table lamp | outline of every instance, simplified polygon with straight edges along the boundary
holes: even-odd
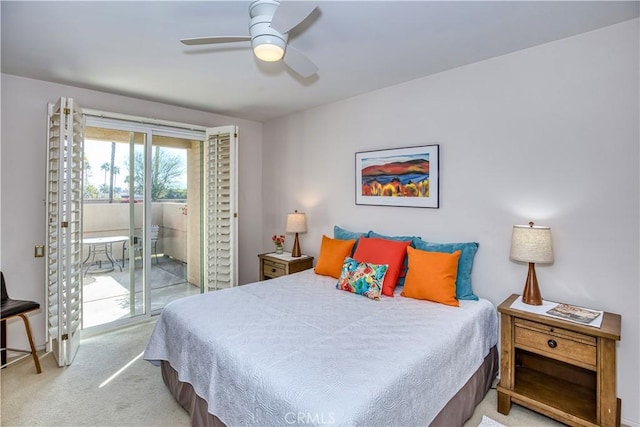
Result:
[[[544,226],[534,226],[534,222],[529,222],[529,225],[514,225],[513,228],[510,252],[510,259],[517,261],[528,262],[529,266],[528,273],[523,293],[522,300],[525,304],[534,305],[542,305],[542,300],[535,271],[535,263],[552,263],[554,259],[550,227]]]
[[[295,210],[294,213],[287,214],[286,229],[286,233],[295,233],[294,245],[292,251],[292,257],[300,257],[301,253],[298,236],[298,233],[305,233],[307,229],[306,215]]]

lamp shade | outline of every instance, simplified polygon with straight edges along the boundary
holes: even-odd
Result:
[[[551,263],[554,259],[550,226],[534,226],[532,222],[527,225],[514,225],[512,235],[510,254],[511,260],[533,263]]]
[[[286,233],[307,233],[307,226],[306,215],[303,213],[298,213],[296,209],[296,211],[287,215],[286,228]]]

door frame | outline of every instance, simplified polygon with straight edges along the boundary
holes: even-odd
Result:
[[[144,148],[145,180],[143,203],[143,233],[144,247],[149,249],[151,242],[150,225],[152,221],[151,198],[151,187],[145,183],[151,182],[151,161],[153,145],[153,136],[166,136],[197,140],[204,143],[207,127],[198,126],[181,123],[120,114],[88,109],[83,109],[85,120],[85,126],[104,128],[145,134]],[[151,310],[151,295],[149,283],[149,274],[151,266],[151,252],[147,249],[143,258],[143,273],[144,305],[145,309],[143,314],[115,320],[104,324],[94,326],[81,330],[81,337],[87,337],[96,335],[125,326],[149,321],[151,317],[160,313],[162,309]]]

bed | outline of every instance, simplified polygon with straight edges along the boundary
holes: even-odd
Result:
[[[161,368],[164,382],[176,399],[190,414],[192,425],[239,426],[313,425],[374,426],[462,425],[485,395],[497,373],[497,345],[498,325],[496,308],[488,300],[460,301],[459,307],[402,297],[397,288],[393,296],[377,301],[336,289],[336,279],[306,271],[278,278],[182,299],[168,304],[157,321],[144,355],[145,359]]]

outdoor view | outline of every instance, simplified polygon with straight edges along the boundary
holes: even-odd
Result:
[[[188,181],[192,187],[191,191],[198,195],[198,174],[189,179],[189,166],[199,151],[199,144],[180,138],[154,137],[151,147],[150,182],[145,180],[144,144],[145,134],[89,128],[94,137],[88,136],[84,144],[83,265],[83,329],[157,311],[172,300],[200,292],[197,235],[194,244],[196,249],[189,248],[189,220],[197,221],[199,216],[188,217]],[[145,203],[145,184],[150,189],[150,203]],[[145,247],[145,228],[149,241]],[[146,301],[146,294],[150,294],[150,305]],[[150,223],[145,223],[145,218],[150,218]]]
[[[129,198],[130,169],[129,144],[103,141],[85,140],[84,169],[84,195],[85,201],[127,202]],[[187,153],[185,149],[155,146],[152,152],[152,177],[151,196],[153,201],[163,200],[186,201],[187,193],[186,173]],[[137,202],[143,198],[144,172],[144,161],[142,149],[137,149],[134,156],[134,196]]]

